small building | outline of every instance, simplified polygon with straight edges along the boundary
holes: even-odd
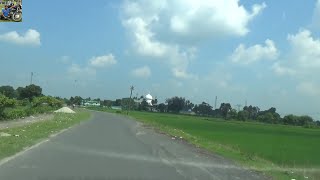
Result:
[[[101,106],[100,101],[83,101],[82,105],[83,103],[83,106],[100,106],[100,104]]]

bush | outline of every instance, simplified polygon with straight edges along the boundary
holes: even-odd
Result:
[[[32,106],[35,107],[43,106],[44,105],[48,105],[52,107],[62,107],[63,103],[62,101],[50,96],[43,96],[41,97],[35,97],[32,102]]]
[[[118,110],[115,112],[121,114],[123,112]]]
[[[15,108],[13,109],[9,108],[11,109],[6,109],[4,112],[4,118],[7,119],[15,119],[28,116],[28,115],[25,108]]]
[[[15,106],[16,102],[14,99],[11,99],[1,94],[0,95],[0,119],[3,119],[4,117],[4,111],[6,108],[13,107]]]

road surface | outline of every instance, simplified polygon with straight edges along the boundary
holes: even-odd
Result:
[[[51,138],[47,141],[36,146],[18,155],[7,162],[0,163],[0,180],[96,180],[121,179],[130,180],[147,179],[172,180],[192,179],[196,180],[205,179],[221,179],[225,180],[232,179],[264,179],[264,177],[254,172],[243,169],[235,165],[230,161],[216,155],[211,155],[199,152],[199,149],[165,135],[156,133],[152,130],[144,127],[139,123],[119,115],[99,112],[93,112],[92,120],[87,121]]]

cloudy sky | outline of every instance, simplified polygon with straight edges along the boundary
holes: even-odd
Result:
[[[42,86],[45,94],[66,97],[77,95],[94,98],[113,99],[128,96],[130,84],[136,87],[134,94],[140,95],[150,93],[162,101],[167,97],[178,96],[186,97],[196,103],[207,102],[214,105],[215,96],[218,96],[218,103],[227,102],[244,105],[245,101],[262,109],[276,107],[281,114],[306,114],[320,118],[320,1],[312,0],[295,0],[289,1],[269,0],[179,0],[100,0],[92,1],[59,0],[40,3],[35,0],[23,1],[23,23],[0,23],[0,63],[0,85],[24,86],[30,83],[30,73],[34,71],[34,83]]]

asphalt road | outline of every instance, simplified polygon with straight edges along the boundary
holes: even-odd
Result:
[[[169,180],[192,179],[196,180],[221,179],[225,180],[230,179],[265,179],[260,175],[251,171],[243,169],[235,165],[231,161],[216,155],[212,155],[204,153],[180,140],[175,140],[165,135],[156,133],[151,129],[145,128],[135,121],[123,117],[118,115],[99,112],[93,112],[94,115],[91,121],[87,121],[51,138],[47,141],[20,154],[9,161],[4,163],[0,163],[0,180],[93,180],[122,179],[130,180],[149,179]]]

